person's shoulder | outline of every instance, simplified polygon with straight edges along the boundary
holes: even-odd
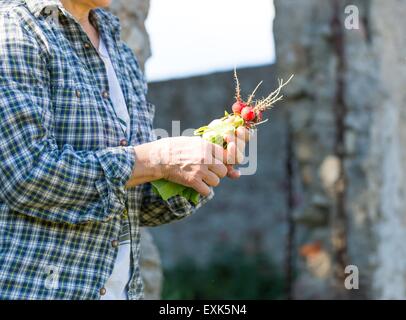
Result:
[[[7,25],[22,26],[27,24],[31,24],[34,18],[25,4],[25,2],[21,0],[0,0],[0,19],[4,28],[5,23]]]
[[[20,0],[0,0],[0,15],[9,14],[7,15],[13,16],[17,16],[18,13],[28,13],[28,11],[24,5],[24,1]]]
[[[0,0],[0,33],[2,38],[6,37],[13,37],[16,39],[18,39],[22,32],[22,28],[23,24],[25,12],[24,7],[22,1],[14,0]]]
[[[0,12],[7,11],[9,10],[23,5],[25,3],[21,0],[0,0]]]
[[[10,50],[10,45],[21,48],[28,45],[36,48],[41,52],[48,50],[47,42],[36,22],[36,19],[25,5],[25,1],[15,0],[0,0],[0,48],[1,54]],[[27,54],[22,50],[14,50],[16,54]]]

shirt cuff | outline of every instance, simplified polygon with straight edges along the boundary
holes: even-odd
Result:
[[[180,218],[188,216],[192,214],[198,209],[214,197],[214,192],[213,188],[209,188],[212,190],[208,196],[204,196],[200,195],[199,198],[199,202],[195,205],[182,196],[176,196],[171,198],[166,201],[166,203],[170,211],[176,216]]]
[[[96,187],[100,195],[104,202],[105,212],[105,221],[109,221],[116,214],[120,215],[125,209],[125,185],[130,178],[136,161],[135,152],[133,147],[117,147],[113,148],[108,148],[96,153],[103,171],[105,177],[96,181]]]

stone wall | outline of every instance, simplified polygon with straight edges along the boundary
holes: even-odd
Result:
[[[297,74],[293,83],[288,90],[289,121],[292,132],[294,153],[293,160],[298,164],[296,175],[302,187],[294,191],[303,197],[302,203],[294,209],[296,228],[295,240],[306,262],[299,266],[300,275],[296,282],[296,297],[304,298],[341,297],[397,298],[402,299],[406,298],[405,277],[406,273],[405,244],[406,237],[405,210],[405,156],[403,147],[406,137],[402,124],[405,118],[406,91],[405,28],[406,1],[359,0],[355,1],[321,0],[296,1],[292,0],[276,0],[276,11],[275,31],[279,74]],[[344,267],[349,264],[358,265],[361,279],[360,290],[344,290]],[[354,31],[344,28],[345,7],[351,3],[359,9],[360,27]]]
[[[113,0],[110,7],[113,13],[117,15],[120,19],[121,25],[121,35],[123,40],[133,49],[142,65],[144,64],[151,54],[149,38],[145,26],[145,21],[148,15],[150,0]]]

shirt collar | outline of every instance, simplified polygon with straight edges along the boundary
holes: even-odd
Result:
[[[119,37],[121,29],[119,18],[103,9],[98,8],[91,11],[90,18],[92,20],[98,24],[99,28],[106,28],[105,23],[107,21],[108,27],[114,36]],[[59,8],[60,12],[66,15],[67,13],[62,4],[60,0],[24,0],[28,8],[36,18],[42,13],[45,8],[50,7],[55,7]]]
[[[28,8],[32,13],[37,18],[46,7],[57,7],[60,9],[64,8],[63,7],[60,1],[61,0],[25,0],[25,2]]]
[[[120,21],[118,17],[114,15],[110,12],[104,9],[100,8],[96,8],[91,11],[90,17],[91,21],[95,22],[99,27],[103,31],[107,32],[111,32],[111,34],[117,37],[121,36],[120,35],[121,29]]]

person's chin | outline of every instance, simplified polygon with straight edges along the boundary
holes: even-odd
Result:
[[[96,0],[94,1],[96,6],[99,7],[107,7],[111,5],[112,1],[113,0]]]

